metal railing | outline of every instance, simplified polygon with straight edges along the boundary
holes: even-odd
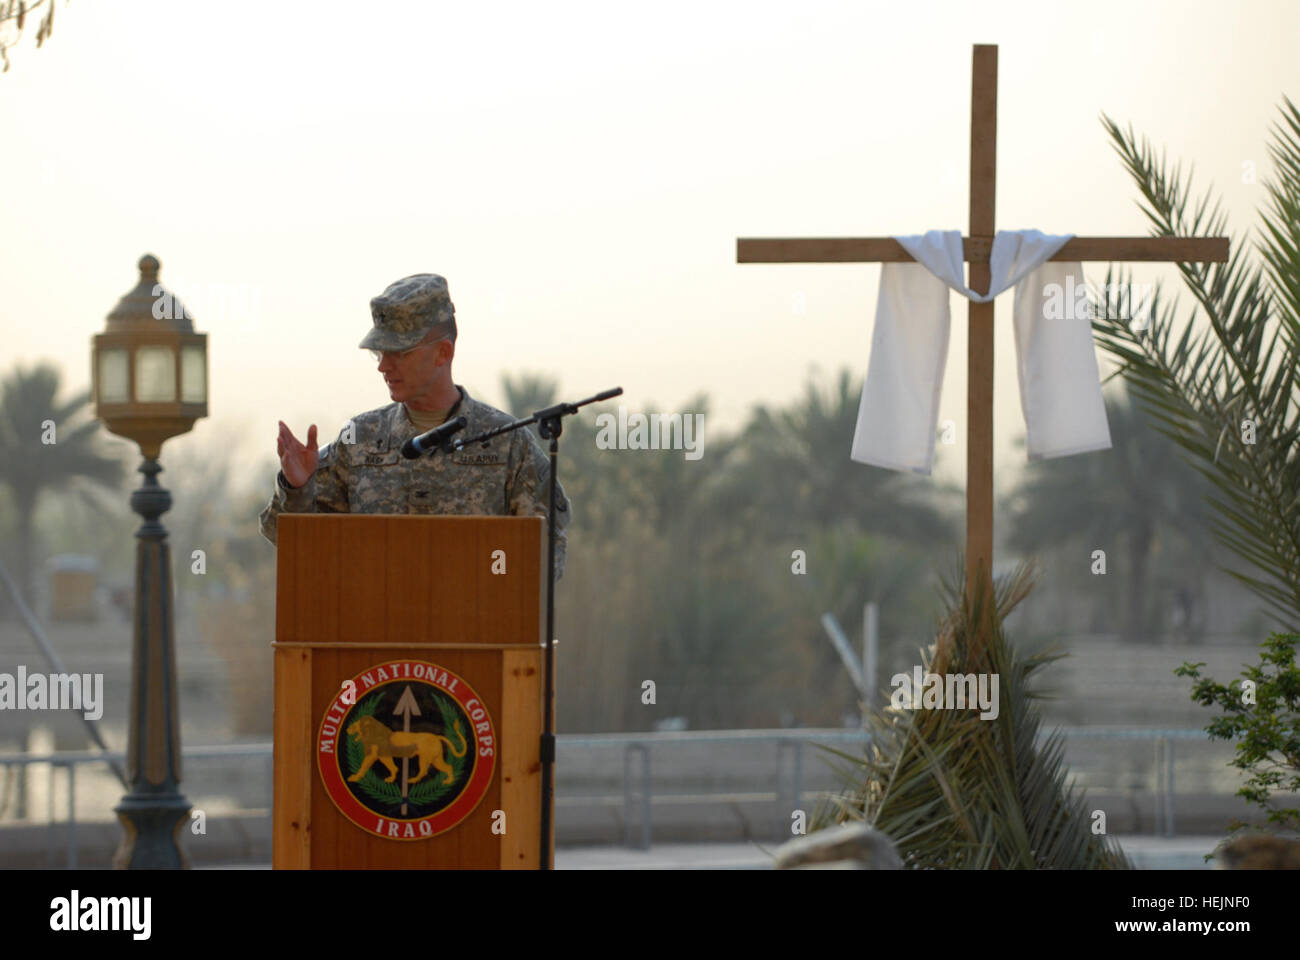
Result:
[[[684,744],[768,744],[775,745],[778,789],[774,792],[717,793],[660,795],[657,799],[661,803],[775,801],[783,812],[800,809],[804,791],[803,749],[807,745],[865,745],[871,737],[861,729],[787,728],[772,730],[744,730],[657,732],[557,736],[557,756],[577,749],[623,749],[623,783],[624,845],[632,849],[649,850],[652,836],[652,807],[656,799],[653,787],[652,754]],[[1059,727],[1065,739],[1149,740],[1155,744],[1156,831],[1166,837],[1175,836],[1174,742],[1178,740],[1209,740],[1202,729]],[[55,818],[55,770],[62,767],[67,773],[68,797],[65,841],[69,868],[77,867],[76,770],[79,765],[123,762],[124,754],[83,751],[40,754],[20,753],[0,754],[0,765],[6,768],[50,764],[47,811],[51,841],[47,846],[47,862],[52,866],[58,823]],[[272,743],[189,747],[182,750],[185,761],[251,757],[272,758]],[[558,797],[559,805],[618,802],[618,798],[604,797]],[[787,752],[789,776],[782,773]]]
[[[47,798],[50,838],[47,848],[47,866],[53,866],[53,854],[56,844],[54,833],[58,825],[55,819],[55,782],[56,770],[61,767],[66,769],[68,785],[66,835],[67,864],[69,869],[77,868],[76,770],[82,764],[124,764],[126,755],[121,752],[77,751],[63,751],[45,754],[17,753],[0,754],[0,766],[5,766],[6,776],[11,766],[26,767],[36,764],[49,764]],[[220,758],[265,757],[269,763],[272,756],[272,744],[268,742],[242,745],[220,745],[189,747],[182,750],[182,760]]]
[[[767,742],[776,744],[779,782],[783,752],[791,751],[790,789],[783,799],[781,793],[713,794],[671,797],[675,802],[709,800],[720,803],[752,800],[777,801],[784,809],[799,810],[803,796],[803,749],[806,744],[866,744],[871,739],[865,731],[856,729],[786,729],[772,730],[698,731],[628,734],[575,735],[561,736],[559,747],[623,747],[624,844],[627,848],[649,850],[652,830],[652,799],[651,748],[679,744]],[[1155,832],[1166,837],[1175,837],[1175,740],[1209,741],[1204,730],[1196,728],[1143,728],[1057,727],[1064,739],[1151,740],[1155,746]],[[640,755],[640,797],[633,789],[634,758]],[[1040,731],[1040,740],[1051,734],[1052,730]],[[781,828],[790,827],[782,819]],[[788,799],[788,808],[780,801]],[[568,798],[573,803],[581,798]]]
[[[652,825],[653,780],[651,770],[651,750],[675,745],[771,743],[777,747],[777,783],[785,780],[781,773],[783,755],[789,750],[791,757],[790,790],[785,795],[792,811],[800,807],[803,791],[803,748],[805,744],[866,744],[870,738],[864,729],[782,728],[778,729],[660,732],[621,734],[565,735],[558,737],[557,754],[564,749],[622,747],[624,751],[623,775],[624,843],[627,848],[646,850],[650,849]],[[671,796],[672,802],[714,802],[775,801],[781,803],[783,790],[775,792],[717,793]],[[640,797],[635,796],[632,774],[636,756],[640,757]],[[596,798],[573,798],[564,798],[572,804]]]
[[[1060,729],[1065,739],[1148,739],[1154,742],[1154,763],[1156,771],[1156,796],[1155,825],[1157,834],[1166,837],[1175,837],[1175,740],[1210,741],[1206,730],[1195,728],[1118,728],[1111,730],[1101,727],[1072,727]]]

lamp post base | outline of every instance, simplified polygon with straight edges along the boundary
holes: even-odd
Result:
[[[113,865],[115,869],[189,869],[189,859],[179,844],[178,835],[188,819],[191,805],[181,794],[172,793],[148,796],[126,795],[114,810],[124,828],[124,838],[114,856]]]

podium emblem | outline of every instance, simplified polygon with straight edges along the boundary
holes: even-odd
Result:
[[[316,741],[317,763],[326,792],[340,812],[361,829],[387,840],[425,840],[454,828],[473,812],[491,785],[498,747],[494,724],[480,698],[461,677],[443,667],[425,661],[397,660],[370,667],[343,684],[322,718]]]

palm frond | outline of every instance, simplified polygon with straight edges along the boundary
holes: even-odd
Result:
[[[1125,318],[1099,314],[1093,322],[1097,341],[1119,362],[1122,374],[1164,435],[1174,440],[1216,491],[1208,501],[1218,515],[1210,522],[1216,536],[1246,567],[1228,572],[1259,596],[1283,624],[1294,630],[1300,623],[1300,464],[1295,442],[1300,435],[1300,182],[1300,111],[1287,99],[1283,127],[1276,128],[1270,151],[1276,163],[1277,181],[1265,184],[1271,203],[1255,246],[1266,266],[1249,262],[1247,244],[1230,238],[1230,260],[1225,264],[1179,264],[1179,269],[1199,308],[1177,325],[1177,302],[1164,309],[1153,303],[1151,330],[1135,330]],[[1190,176],[1185,182],[1177,165],[1170,171],[1162,155],[1158,161],[1149,145],[1104,116],[1102,121],[1143,197],[1142,209],[1157,236],[1197,236],[1223,234],[1226,220],[1207,192],[1192,210]],[[1198,319],[1207,325],[1194,333]]]
[[[992,674],[1000,677],[998,717],[981,720],[978,709],[885,709],[870,716],[871,744],[863,756],[830,751],[854,763],[853,781],[842,795],[831,797],[815,813],[813,828],[850,820],[865,821],[893,839],[906,867],[917,869],[1123,869],[1131,866],[1113,840],[1093,832],[1083,801],[1067,783],[1060,732],[1042,736],[1031,675],[1060,654],[1018,655],[1009,644],[1000,624],[1033,587],[1034,569],[1028,563],[995,580],[993,609],[983,610],[980,593],[972,599],[965,591],[962,564],[956,564],[943,589],[949,610],[932,654],[921,656],[924,672]],[[989,632],[987,645],[971,643],[982,627]]]

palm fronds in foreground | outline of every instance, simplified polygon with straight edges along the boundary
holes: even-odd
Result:
[[[851,765],[845,772],[854,785],[817,814],[814,827],[853,820],[865,821],[893,839],[907,868],[920,869],[1129,869],[1130,865],[1114,841],[1093,831],[1093,817],[1066,782],[1060,733],[1039,738],[1040,720],[1030,680],[1032,673],[1062,655],[1046,654],[1023,658],[1011,648],[1000,625],[1008,613],[1027,595],[1033,584],[1032,568],[1023,564],[995,584],[995,613],[987,644],[973,654],[968,643],[981,619],[980,599],[967,596],[960,572],[944,588],[949,613],[934,648],[922,658],[925,672],[998,675],[999,710],[996,718],[981,720],[978,709],[884,709],[871,716],[872,741],[865,757],[830,750]]]
[[[1230,240],[1231,256],[1227,264],[1178,264],[1198,307],[1184,323],[1176,325],[1177,303],[1162,311],[1157,288],[1146,323],[1135,323],[1124,308],[1100,310],[1094,320],[1095,339],[1120,363],[1120,372],[1157,422],[1159,429],[1187,450],[1191,463],[1214,484],[1211,519],[1214,535],[1241,560],[1243,569],[1227,571],[1268,604],[1268,612],[1293,633],[1300,629],[1300,353],[1300,110],[1288,99],[1268,150],[1276,163],[1276,181],[1263,184],[1269,200],[1255,246],[1265,265],[1249,260],[1245,244]],[[1103,122],[1142,196],[1142,208],[1156,236],[1223,236],[1227,219],[1208,193],[1191,209],[1191,181],[1156,155],[1150,145],[1104,116]],[[1119,290],[1132,289],[1125,272]],[[1105,289],[1115,289],[1108,273]],[[1202,310],[1206,324],[1197,326]]]

